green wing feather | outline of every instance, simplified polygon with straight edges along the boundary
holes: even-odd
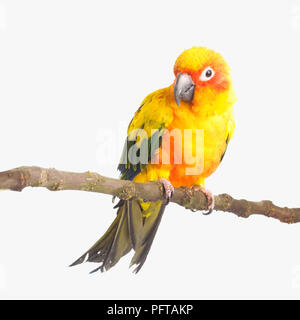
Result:
[[[141,203],[139,199],[132,199],[126,201],[122,200],[114,207],[118,208],[117,216],[105,234],[87,251],[70,266],[79,264],[85,261],[100,263],[102,264],[92,272],[99,270],[104,271],[109,269],[115,265],[120,259],[132,249],[136,252],[135,253],[131,263],[137,265],[135,272],[139,271],[143,265],[149,252],[163,214],[165,206],[162,202],[151,202],[146,214],[151,213],[147,218],[144,217],[145,213],[142,208]],[[154,156],[156,151],[161,146],[163,133],[173,118],[173,114],[171,110],[167,108],[162,108],[162,104],[168,105],[165,100],[169,97],[164,88],[153,93],[146,97],[141,106],[137,111],[128,128],[128,134],[122,154],[120,163],[118,167],[121,173],[121,179],[133,180],[136,175],[146,169],[147,165]],[[130,152],[135,152],[139,160],[137,163],[131,163]]]
[[[118,169],[121,173],[121,179],[133,180],[136,175],[141,172],[144,171],[148,164],[154,156],[156,151],[161,145],[164,132],[173,119],[173,112],[170,106],[169,99],[168,89],[164,88],[156,91],[145,98],[129,124],[127,135],[120,162]],[[134,154],[138,155],[138,162],[133,164],[130,158],[130,154]]]

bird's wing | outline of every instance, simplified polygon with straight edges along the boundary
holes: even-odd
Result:
[[[170,106],[169,90],[166,88],[154,92],[146,97],[137,111],[129,125],[126,139],[118,169],[121,173],[121,179],[129,180],[133,180],[136,175],[143,171],[154,156],[156,151],[161,145],[162,141],[162,137],[166,129],[173,119],[173,112]]]
[[[220,161],[220,163],[223,159],[227,149],[227,147],[231,139],[235,129],[235,123],[233,113],[232,114],[232,115],[228,122],[227,121],[226,130],[226,147],[223,154],[222,155]]]
[[[231,117],[227,124],[227,145],[229,142],[230,141],[235,129],[235,123],[233,113],[232,113]]]

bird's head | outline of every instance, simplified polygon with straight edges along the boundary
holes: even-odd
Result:
[[[231,79],[229,67],[221,55],[218,53],[205,47],[194,47],[184,51],[177,59],[174,66],[174,71],[176,78],[174,84],[174,98],[178,106],[180,106],[181,101],[195,105],[207,104],[207,101],[212,102],[218,94],[231,91]]]

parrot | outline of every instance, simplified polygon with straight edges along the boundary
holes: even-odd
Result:
[[[87,251],[70,266],[74,266],[87,261],[101,264],[91,272],[110,270],[125,255],[133,249],[134,253],[129,267],[135,266],[133,272],[138,273],[145,262],[166,208],[175,188],[184,187],[198,187],[207,198],[208,210],[205,214],[211,213],[214,208],[214,195],[204,187],[205,180],[217,169],[223,158],[234,131],[235,127],[233,108],[236,98],[229,67],[220,53],[203,46],[195,46],[182,52],[176,60],[174,66],[175,80],[170,86],[156,91],[146,96],[135,113],[128,127],[127,136],[118,169],[120,173],[120,179],[140,182],[159,181],[163,188],[165,200],[161,201],[148,202],[142,199],[120,200],[114,208],[117,208],[117,214],[113,222],[104,235]],[[182,153],[183,149],[193,155],[198,147],[201,151],[197,161],[193,163],[188,159],[182,159]],[[174,129],[179,135],[179,143],[175,146],[175,134],[172,146],[163,143],[164,139],[171,136]],[[190,130],[191,139],[184,139],[185,130]],[[203,138],[197,141],[197,130],[203,133]],[[162,158],[171,160],[163,162]]]

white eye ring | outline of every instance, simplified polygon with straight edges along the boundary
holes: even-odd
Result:
[[[199,79],[202,81],[207,81],[211,79],[215,74],[214,70],[210,67],[207,67],[202,73]]]

